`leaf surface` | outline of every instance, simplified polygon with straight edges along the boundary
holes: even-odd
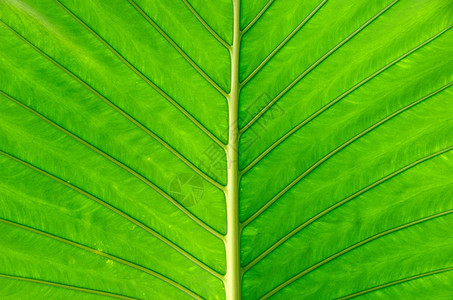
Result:
[[[68,0],[0,0],[0,298],[4,299],[229,299],[411,299],[453,298],[453,60],[453,3],[449,0],[305,0],[301,1],[283,0],[114,0],[110,1]]]

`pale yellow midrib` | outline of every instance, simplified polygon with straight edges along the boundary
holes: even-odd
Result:
[[[225,192],[227,215],[227,233],[224,240],[225,244],[227,271],[224,279],[225,291],[226,300],[237,300],[241,299],[241,278],[242,274],[240,262],[240,234],[239,211],[239,189],[238,148],[239,140],[238,117],[238,106],[240,89],[239,76],[239,54],[241,38],[240,23],[240,0],[233,0],[233,43],[230,51],[231,63],[231,89],[228,95],[229,125],[229,131],[228,144],[226,150],[228,180]]]

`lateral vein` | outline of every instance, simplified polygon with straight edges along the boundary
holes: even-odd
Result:
[[[33,44],[7,24],[0,20],[0,24],[1,23],[20,38],[23,41],[36,51],[39,53],[68,75],[90,91],[100,99],[128,120],[154,139],[187,166],[204,179],[223,192],[224,187],[219,183],[202,171],[187,159],[175,149],[137,120],[100,93],[90,85],[88,84],[79,77],[51,57]]]
[[[349,89],[331,101],[297,125],[276,141],[263,152],[241,171],[243,175],[251,169],[265,157],[274,149],[279,145],[286,140],[297,131],[310,122],[322,113],[341,100],[353,92],[360,87],[379,75],[386,70],[397,63],[437,38],[450,29],[453,25],[451,25],[434,36],[420,44],[414,48],[400,56],[391,62],[387,64],[366,78],[359,82]]]
[[[96,249],[87,246],[64,238],[51,234],[29,226],[22,224],[17,223],[13,221],[2,218],[0,218],[0,222],[23,229],[66,244],[86,251],[122,264],[153,276],[159,279],[189,295],[198,299],[202,299],[198,295],[179,284],[169,278],[150,269],[143,266]],[[116,298],[123,299],[136,299],[132,298],[123,296],[123,298],[116,296]],[[77,288],[73,287],[74,290],[84,291],[88,289]],[[113,295],[115,294],[107,293],[106,292],[107,296]],[[103,295],[101,291],[96,294]],[[93,293],[94,289],[89,291]]]
[[[272,100],[256,115],[245,125],[241,128],[240,133],[243,133],[252,125],[271,107],[282,97],[290,90],[306,75],[310,72],[318,65],[327,58],[334,52],[351,39],[380,16],[394,5],[394,4],[400,0],[395,0],[383,9],[353,32],[347,37],[320,58],[306,70],[295,79]]]
[[[231,49],[231,45],[230,45],[213,30],[213,29],[201,16],[193,7],[187,0],[181,0],[190,11],[198,20],[209,33],[220,43],[227,49],[229,50]]]
[[[226,98],[228,98],[227,92],[222,88],[203,70],[175,43],[152,19],[148,16],[138,4],[136,4],[134,0],[127,0],[139,13],[149,24],[153,26],[168,43],[170,43],[173,48],[193,67],[204,79],[222,95]]]
[[[249,270],[273,251],[284,243],[300,231],[337,208],[361,195],[372,189],[377,186],[402,173],[430,159],[443,154],[449,151],[453,150],[453,146],[449,147],[424,157],[391,173],[384,177],[376,181],[346,198],[325,209],[308,220],[294,229],[286,235],[272,245],[265,251],[244,267],[244,272]]]
[[[344,300],[354,298],[364,294],[370,293],[380,289],[386,288],[392,286],[421,278],[429,276],[446,272],[453,271],[453,267],[448,267],[450,268],[445,268],[419,274],[404,278],[394,281],[377,286],[352,294],[336,299],[339,300]]]
[[[357,243],[334,254],[301,272],[282,283],[270,291],[259,299],[267,299],[278,292],[297,280],[309,273],[324,265],[329,262],[361,246],[379,238],[407,228],[421,223],[453,213],[453,210],[448,210],[443,212],[420,219],[393,228],[382,232],[368,238]]]
[[[274,203],[293,187],[305,177],[312,172],[322,164],[333,156],[341,150],[345,148],[357,140],[398,115],[411,108],[435,95],[451,86],[453,83],[453,81],[442,87],[398,110],[359,133],[330,152],[316,162],[310,167],[295,179],[289,183],[286,187],[270,200],[251,216],[243,222],[243,227],[245,227],[270,207]]]
[[[80,287],[59,283],[53,282],[37,279],[27,277],[17,276],[0,273],[0,278],[15,280],[33,283],[37,284],[41,284],[54,287],[66,289],[80,292],[87,293],[104,296],[113,298],[117,299],[130,300],[136,300],[138,299],[122,295],[112,293],[104,291]]]
[[[243,35],[256,23],[267,10],[270,6],[275,0],[269,0],[266,4],[259,12],[246,26],[242,31],[241,34]]]
[[[312,12],[303,19],[296,27],[267,57],[240,83],[242,87],[246,85],[273,57],[273,56],[277,54],[296,33],[310,20],[327,1],[328,0],[323,0],[318,4]]]
[[[128,214],[84,190],[34,165],[1,150],[0,153],[1,154],[53,180],[63,185],[88,198],[120,216],[127,220],[138,227],[139,227],[153,236],[201,268],[217,278],[222,280],[223,276],[203,262],[198,259],[185,250],[181,248],[149,227]]]
[[[140,180],[163,197],[184,214],[202,228],[216,237],[222,240],[223,236],[218,232],[193,214],[178,202],[153,183],[148,179],[117,159],[98,148],[77,135],[64,128],[30,107],[24,104],[11,96],[0,90],[0,94],[21,107],[25,109],[58,130],[69,136],[90,149],[100,155],[107,159],[119,167],[123,169]]]
[[[63,9],[88,31],[98,39],[102,43],[130,69],[164,98],[178,110],[186,117],[197,127],[204,133],[209,137],[218,145],[223,148],[225,147],[225,144],[218,139],[211,131],[201,124],[201,122],[180,105],[177,101],[173,99],[165,92],[159,87],[141,71],[131,63],[111,45],[93,29],[86,23],[82,20],[73,12],[67,7],[58,0],[55,0]]]

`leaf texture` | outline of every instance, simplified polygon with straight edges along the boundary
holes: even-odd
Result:
[[[402,299],[453,299],[453,30],[453,3],[449,0],[301,0],[114,0],[110,1],[68,0],[0,0],[0,298],[5,299]]]

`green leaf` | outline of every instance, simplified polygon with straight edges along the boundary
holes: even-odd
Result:
[[[453,299],[453,84],[453,2],[449,0],[216,0],[110,0],[0,0],[0,299],[270,299]]]

